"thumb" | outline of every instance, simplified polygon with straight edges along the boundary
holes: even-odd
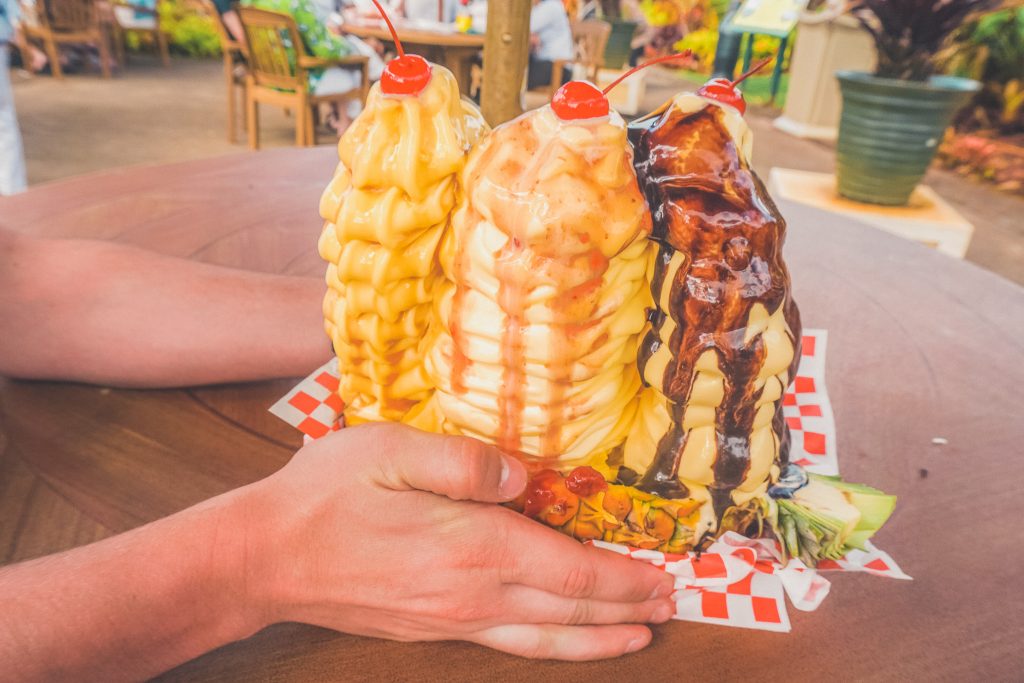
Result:
[[[394,439],[387,439],[388,448],[375,448],[383,479],[382,484],[397,491],[413,489],[432,492],[456,500],[471,500],[481,502],[507,502],[520,494],[526,485],[527,475],[524,466],[515,458],[490,445],[468,437],[437,435],[402,426],[394,429]]]

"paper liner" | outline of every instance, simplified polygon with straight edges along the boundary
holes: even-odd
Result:
[[[830,582],[819,573],[824,570],[861,571],[897,579],[910,579],[887,554],[867,542],[865,551],[852,551],[839,562],[822,562],[817,569],[809,568],[796,558],[783,565],[780,545],[772,539],[750,539],[733,532],[726,532],[701,554],[674,555],[593,540],[591,544],[661,567],[675,577],[676,619],[736,627],[783,632],[791,631],[784,595],[788,596],[794,607],[803,611],[813,611],[822,603],[830,589]]]
[[[910,579],[887,554],[867,542],[865,550],[853,550],[839,561],[822,561],[815,570],[794,559],[783,565],[780,545],[772,539],[750,539],[728,531],[701,554],[675,555],[598,541],[590,544],[659,566],[676,577],[676,619],[736,627],[785,632],[791,629],[784,595],[788,596],[795,609],[813,612],[827,596],[831,583],[821,575],[822,571],[861,572],[898,579]],[[808,471],[825,475],[838,475],[834,418],[825,383],[826,330],[810,329],[803,335],[801,360],[796,377],[783,398],[784,413],[792,435],[790,460],[805,467]],[[333,359],[308,376],[271,407],[269,411],[302,432],[307,442],[340,429],[339,418],[344,405],[336,393],[339,384],[338,359]]]

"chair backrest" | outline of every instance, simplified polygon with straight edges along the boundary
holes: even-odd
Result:
[[[577,62],[585,67],[587,75],[595,78],[597,70],[603,65],[604,53],[612,27],[608,22],[596,19],[588,19],[573,24],[573,37],[577,51]]]
[[[84,32],[98,28],[95,0],[41,0],[41,10],[38,14],[41,20],[50,29],[57,32]]]
[[[625,68],[632,51],[632,41],[638,26],[638,22],[616,20],[611,22],[611,30],[603,55],[603,67],[613,69]]]
[[[294,19],[289,14],[247,7],[239,7],[239,15],[247,38],[249,69],[257,85],[288,90],[306,90],[307,84],[304,71],[296,67],[298,56],[305,56],[304,47]]]

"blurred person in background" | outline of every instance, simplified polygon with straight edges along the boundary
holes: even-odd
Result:
[[[21,54],[22,67],[34,74],[45,71],[49,63],[49,59],[46,53],[28,40],[25,33],[25,25],[38,26],[37,8],[34,0],[21,0],[20,3],[16,2],[20,10],[20,15],[14,24],[14,36],[9,40],[11,44],[18,48]]]
[[[341,14],[346,20],[365,19],[373,17],[380,17],[371,0],[339,0],[340,10]],[[392,3],[386,0],[381,3],[387,10],[392,10]]]
[[[157,0],[131,0],[131,6],[112,4],[112,10],[120,26],[125,29],[141,29],[148,30],[156,28],[156,19],[152,13],[156,11]],[[138,11],[134,8],[150,10],[149,12]]]
[[[355,37],[338,35],[328,30],[331,20],[330,16],[324,14],[324,5],[314,0],[243,0],[244,5],[291,15],[295,21],[301,38],[308,52],[314,56],[329,59],[361,54],[369,58],[369,76],[372,81],[379,79],[383,71],[383,62],[373,48]],[[337,67],[311,71],[309,76],[311,92],[316,95],[324,95],[349,91],[360,85],[360,74]],[[344,132],[361,110],[363,104],[357,100],[351,100],[343,107],[332,105],[331,113],[326,122],[340,134]]]
[[[527,90],[532,90],[551,84],[555,61],[571,61],[575,55],[571,28],[566,10],[561,0],[534,0],[530,18],[531,48],[529,57]],[[571,79],[571,71],[563,66],[562,83]]]
[[[217,11],[223,25],[233,39],[245,46],[247,43],[246,36],[239,17],[235,10],[232,0],[212,0],[213,4]]]
[[[575,9],[575,16],[577,20],[600,19],[602,13],[600,3],[596,0],[590,0],[586,2],[580,2]],[[567,6],[567,12],[573,9]]]
[[[392,5],[404,18],[415,21],[453,23],[455,19],[457,4],[456,0],[400,0]]]
[[[0,0],[0,195],[8,195],[23,191],[26,187],[25,163],[20,133],[14,106],[13,94],[10,81],[9,55],[10,43],[14,36],[19,13],[18,0]]]
[[[472,19],[472,30],[477,33],[485,33],[487,21],[487,0],[470,0],[468,7],[469,13]]]
[[[647,45],[651,43],[655,30],[650,26],[638,0],[621,0],[620,6],[621,18],[626,21],[636,22],[637,26],[631,41],[631,49],[629,62],[631,66],[636,66],[645,53]]]

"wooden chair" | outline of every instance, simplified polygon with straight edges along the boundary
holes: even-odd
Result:
[[[610,32],[603,55],[603,68],[616,70],[630,67],[628,63],[632,52],[632,42],[638,27],[638,23],[632,21],[614,20],[609,22],[611,27]]]
[[[249,71],[246,90],[248,140],[250,149],[259,149],[259,131],[258,104],[265,103],[296,111],[296,146],[309,146],[315,143],[314,110],[321,103],[340,103],[356,98],[364,102],[369,88],[368,58],[362,54],[335,59],[326,59],[308,55],[293,17],[288,14],[240,6],[239,15],[247,38]],[[310,93],[308,75],[309,70],[336,66],[357,71],[361,75],[360,86],[346,92],[320,96]]]
[[[126,62],[125,35],[130,32],[147,34],[152,37],[156,45],[164,67],[170,67],[170,58],[167,37],[161,27],[160,4],[158,0],[153,8],[142,5],[134,4],[128,0],[114,0],[112,25],[114,36],[114,42],[119,64],[123,66]]]
[[[246,56],[246,46],[232,36],[224,24],[216,7],[211,0],[191,0],[188,4],[194,11],[205,16],[213,23],[219,39],[222,53],[224,76],[227,94],[227,138],[230,143],[235,143],[237,139],[236,132],[237,113],[240,108],[243,115],[243,128],[245,111],[245,89],[248,70]],[[241,106],[236,108],[236,102],[240,102]],[[236,89],[239,97],[236,101]]]
[[[100,24],[96,6],[93,0],[39,0],[37,6],[37,17],[38,21],[36,25],[22,24],[26,38],[41,41],[49,60],[54,77],[61,80],[63,77],[58,46],[62,44],[96,44],[99,51],[101,72],[105,78],[111,78],[110,61],[110,48],[107,37]]]
[[[598,70],[603,66],[605,51],[612,28],[611,24],[605,21],[597,19],[590,19],[572,23],[572,29],[573,39],[575,47],[576,57],[571,63],[563,60],[554,62],[549,96],[553,97],[555,93],[562,84],[563,68],[572,63],[581,65],[584,70],[585,77],[593,82],[597,81]]]

